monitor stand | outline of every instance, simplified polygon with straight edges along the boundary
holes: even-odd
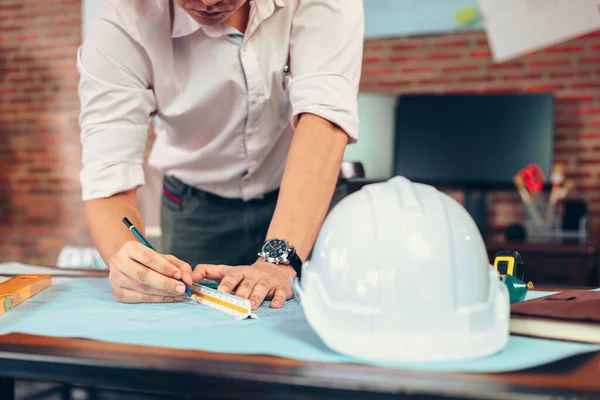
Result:
[[[465,190],[464,194],[465,196],[465,207],[475,222],[482,236],[484,239],[488,231],[487,216],[487,193],[483,190]]]

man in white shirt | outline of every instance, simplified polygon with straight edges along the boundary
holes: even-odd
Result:
[[[357,92],[360,78],[364,32],[362,0],[108,0],[94,18],[78,54],[81,108],[80,122],[83,149],[81,179],[87,221],[93,241],[110,268],[110,281],[119,302],[169,302],[181,300],[185,284],[210,278],[221,282],[218,289],[250,299],[254,310],[267,298],[276,309],[293,295],[288,279],[299,274],[301,262],[307,258],[329,208],[343,195],[343,188],[336,191],[345,146],[358,138]],[[149,122],[156,116],[159,121],[149,163],[165,174],[161,214],[165,254],[158,254],[139,243],[120,221],[126,216],[143,234],[144,226],[137,204],[136,189],[145,183],[142,166]]]

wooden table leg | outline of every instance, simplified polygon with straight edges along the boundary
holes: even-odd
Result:
[[[0,399],[14,400],[15,398],[15,383],[13,379],[8,378],[0,377]]]

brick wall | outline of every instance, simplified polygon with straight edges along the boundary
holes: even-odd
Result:
[[[66,244],[88,244],[88,237],[84,223],[78,176],[80,164],[80,149],[78,131],[78,100],[76,91],[78,79],[75,63],[76,49],[80,42],[81,0],[1,0],[0,5],[0,261],[19,259],[32,262],[55,263],[60,248]]]
[[[363,76],[360,89],[366,92],[389,93],[453,93],[530,92],[554,92],[557,98],[555,153],[555,160],[566,162],[566,178],[575,180],[576,188],[571,195],[586,199],[591,210],[592,221],[595,232],[600,226],[600,112],[600,31],[529,55],[510,62],[497,64],[492,61],[484,32],[475,32],[439,36],[367,41],[365,46]],[[495,192],[490,196],[489,217],[490,227],[498,233],[509,224],[519,221],[524,215],[522,204],[515,191]],[[454,197],[461,198],[460,193],[452,193]]]
[[[75,53],[80,42],[81,0],[1,0],[0,5],[0,261],[19,259],[25,262],[54,264],[61,247],[67,244],[86,245],[90,243],[84,221],[78,177],[80,162],[77,86],[78,77],[75,65]],[[591,202],[593,215],[598,220],[600,208],[600,185],[596,182],[600,171],[600,103],[598,97],[600,86],[600,35],[592,35],[513,62],[498,65],[492,64],[483,32],[400,40],[371,41],[366,43],[362,90],[392,93],[464,91],[494,91],[551,90],[556,92],[560,101],[558,109],[557,157],[568,162],[568,176],[576,179],[579,191]],[[491,222],[498,228],[521,217],[519,198],[508,191],[492,197]]]

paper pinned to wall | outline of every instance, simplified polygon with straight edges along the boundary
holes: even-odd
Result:
[[[478,0],[480,10],[494,62],[502,62],[513,59],[600,29],[600,13],[598,0]]]

